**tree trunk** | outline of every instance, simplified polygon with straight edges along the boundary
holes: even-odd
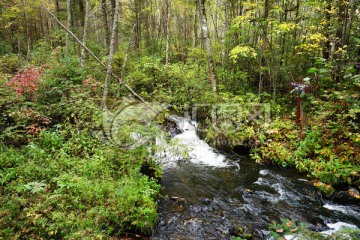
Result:
[[[330,55],[331,49],[330,29],[331,13],[330,15],[331,9],[331,3],[328,1],[326,1],[325,14],[325,19],[326,23],[324,27],[325,34],[324,32],[324,34],[326,38],[327,39],[324,47],[322,52],[323,56],[324,59],[329,60],[331,57],[331,53]]]
[[[193,12],[194,23],[194,27],[193,31],[194,29],[193,42],[193,48],[195,48],[197,44],[198,40],[198,22],[197,18],[198,12],[198,6],[199,5],[195,4],[194,13]]]
[[[103,22],[105,29],[105,38],[106,48],[108,48],[110,44],[110,32],[108,20],[108,13],[106,4],[106,0],[101,0],[101,5],[103,18],[104,24]]]
[[[135,15],[136,27],[136,34],[135,43],[135,47],[138,51],[140,49],[141,35],[141,29],[140,14],[141,8],[140,3],[141,5],[140,0],[134,0]]]
[[[223,8],[222,13],[222,21],[221,38],[221,43],[222,47],[221,56],[221,63],[223,68],[225,67],[226,51],[226,32],[227,28],[226,15],[226,2],[223,0],[222,7]]]
[[[54,0],[55,4],[55,12],[58,13],[59,13],[59,9],[60,11],[59,6],[59,1],[58,0]]]
[[[67,5],[67,28],[70,29],[71,29],[71,0],[68,0],[66,1]],[[66,47],[65,52],[66,56],[69,56],[69,51],[70,39],[70,35],[68,32],[66,35]]]
[[[167,17],[166,30],[166,53],[165,64],[168,65],[169,61],[169,56],[170,40],[170,4],[169,0],[166,0]]]
[[[77,13],[81,16],[78,17],[78,26],[84,27],[85,23],[85,17],[86,5],[84,9],[84,5],[83,0],[79,0],[78,2],[79,10],[78,9],[79,13]]]
[[[216,78],[214,72],[214,66],[212,57],[212,53],[211,44],[208,31],[208,25],[206,16],[205,3],[206,0],[197,0],[200,8],[201,25],[204,45],[206,50],[207,58],[209,73],[209,77],[213,92],[217,93],[217,87]]]
[[[107,71],[105,81],[103,94],[102,105],[103,109],[107,109],[107,99],[109,92],[110,84],[110,80],[112,73],[112,67],[113,57],[115,46],[115,40],[118,26],[119,16],[120,4],[120,0],[116,0],[114,14],[112,30],[111,35],[110,47],[108,61]]]
[[[118,49],[119,41],[118,36],[119,32],[118,28],[116,28],[114,40],[114,50],[112,51],[116,52]],[[111,24],[113,27],[113,24],[115,17],[116,1],[117,0],[111,0],[112,17],[112,21]],[[120,11],[120,7],[119,5],[119,9]]]
[[[88,24],[89,20],[90,10],[90,0],[85,0],[86,3],[85,8],[85,14],[84,23],[83,36],[82,41],[84,45],[86,45],[87,37]],[[80,68],[82,69],[84,68],[85,60],[85,50],[86,49],[82,48],[81,53],[80,64]]]
[[[18,65],[20,69],[21,66],[21,44],[20,35],[19,33],[17,39],[17,43],[18,59]]]
[[[344,34],[343,41],[343,45],[349,45],[350,41],[350,35],[353,22],[353,19],[355,15],[355,11],[356,9],[355,4],[355,0],[349,0],[349,1],[346,7],[347,9],[346,19],[347,19],[346,23],[344,27]]]

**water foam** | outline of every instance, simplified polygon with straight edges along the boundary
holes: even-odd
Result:
[[[356,206],[349,206],[343,205],[329,204],[330,203],[323,205],[323,207],[333,211],[337,211],[342,213],[346,215],[360,215],[360,209],[357,211],[355,211]]]
[[[225,161],[226,157],[224,155],[217,153],[204,141],[199,138],[196,132],[196,122],[190,122],[183,117],[178,124],[179,128],[183,131],[181,134],[175,136],[174,139],[179,139],[182,144],[186,146],[190,149],[190,161],[194,163],[217,167],[226,167],[231,165]]]
[[[321,233],[325,235],[330,235],[339,231],[343,229],[344,228],[358,229],[358,227],[354,225],[343,222],[338,222],[334,223],[330,223],[326,225],[330,228],[330,230],[322,231]]]

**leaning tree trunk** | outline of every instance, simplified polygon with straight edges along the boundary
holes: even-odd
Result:
[[[67,1],[67,28],[70,29],[71,27],[71,0],[67,0],[66,3]],[[67,57],[69,54],[70,37],[70,35],[68,32],[66,35],[66,48],[65,53]]]
[[[204,45],[206,50],[207,58],[209,73],[209,77],[213,92],[217,93],[217,89],[216,78],[214,72],[214,66],[213,62],[211,44],[209,36],[207,18],[206,19],[205,1],[207,0],[197,0],[200,8],[201,25]]]
[[[109,53],[107,70],[103,94],[102,105],[103,109],[107,109],[107,99],[109,92],[110,84],[110,80],[112,73],[112,69],[113,55],[115,47],[116,37],[118,25],[119,18],[120,0],[116,0],[114,14],[112,29],[111,35],[110,48]]]
[[[88,24],[89,20],[90,10],[90,0],[84,0],[86,1],[85,12],[84,27],[83,32],[83,36],[82,41],[84,45],[86,45],[87,37]],[[86,49],[82,48],[81,53],[80,64],[80,68],[82,69],[84,68],[85,60],[85,50]]]

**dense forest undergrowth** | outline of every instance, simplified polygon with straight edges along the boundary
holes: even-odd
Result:
[[[5,239],[96,239],[116,237],[129,231],[149,234],[157,220],[157,200],[159,196],[161,168],[153,154],[157,147],[153,141],[134,147],[134,132],[156,136],[162,132],[159,127],[172,109],[181,113],[189,112],[198,119],[203,137],[214,147],[245,145],[252,148],[250,156],[260,164],[274,164],[280,167],[294,167],[305,174],[330,198],[334,196],[335,189],[349,190],[351,203],[359,204],[360,170],[359,96],[360,84],[359,62],[360,54],[359,4],[355,1],[231,1],[170,1],[166,0],[138,1],[44,1],[47,7],[87,45],[107,67],[106,71],[60,28],[38,1],[5,0],[0,3],[0,217],[0,236]],[[103,129],[111,117],[116,119],[122,109],[141,101],[131,94],[126,87],[110,76],[114,73],[147,102],[160,103],[164,106],[155,116],[140,122],[132,118],[109,134]],[[291,89],[291,83],[304,79],[310,90],[297,92]],[[303,127],[297,121],[297,94],[301,98],[302,116]],[[148,177],[142,170],[144,166],[149,166],[153,173]],[[141,117],[144,112],[134,113]]]

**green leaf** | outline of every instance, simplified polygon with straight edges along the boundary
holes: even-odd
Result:
[[[319,70],[316,68],[312,68],[308,69],[307,73],[315,73]]]

